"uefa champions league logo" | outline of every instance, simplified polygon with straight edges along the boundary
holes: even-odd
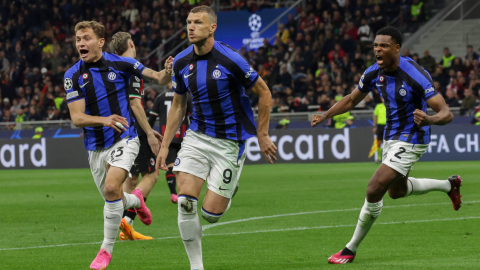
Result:
[[[262,46],[263,46],[263,37],[260,37],[260,33],[259,32],[262,27],[262,21],[261,17],[257,14],[252,14],[248,19],[248,25],[249,29],[253,32],[250,33],[250,38],[244,38],[242,41],[244,45],[248,45],[250,49],[256,49]]]
[[[248,24],[250,28],[253,32],[258,32],[260,29],[262,25],[261,18],[260,16],[256,14],[252,14],[249,18],[249,22]]]

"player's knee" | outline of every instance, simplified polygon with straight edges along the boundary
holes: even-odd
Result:
[[[120,190],[116,185],[112,184],[105,184],[104,189],[104,195],[107,197],[109,197],[117,195],[117,193],[120,193]]]
[[[212,213],[207,211],[202,207],[202,216],[206,221],[210,223],[214,223],[218,222],[218,221],[223,215],[223,213],[219,214]]]
[[[197,199],[193,197],[186,195],[179,195],[178,198],[178,210],[179,214],[189,215],[193,215],[197,213]]]
[[[405,197],[406,193],[406,192],[393,189],[389,189],[388,191],[389,197],[393,199],[397,199]]]

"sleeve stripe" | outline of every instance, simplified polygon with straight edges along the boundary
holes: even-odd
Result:
[[[435,94],[431,96],[426,98],[425,100],[428,100],[438,95],[440,93],[436,92]]]
[[[142,97],[138,95],[135,95],[131,94],[130,93],[129,98],[135,98],[142,99]]]
[[[70,100],[67,100],[67,104],[69,104],[69,103],[83,99],[86,99],[83,97],[76,97],[78,98],[74,98]]]
[[[255,84],[260,76],[259,76],[258,72],[256,77],[252,82],[248,88],[246,88],[247,90],[252,88]]]
[[[158,113],[152,111],[148,112],[153,115],[158,116]]]
[[[176,94],[183,95],[187,92],[186,91],[182,93],[176,91],[178,90],[174,89],[174,91]]]

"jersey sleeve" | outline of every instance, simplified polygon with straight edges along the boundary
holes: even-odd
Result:
[[[162,98],[161,98],[163,95],[164,94],[160,95],[154,100],[154,103],[151,110],[150,110],[149,114],[157,117],[158,115],[159,117],[160,108],[162,100]]]
[[[371,70],[369,67],[364,73],[361,77],[359,82],[358,85],[358,90],[363,93],[368,93],[374,89],[378,73],[378,70]]]
[[[183,81],[181,77],[181,68],[179,64],[174,60],[173,66],[172,69],[172,87],[176,94],[182,95],[186,93],[187,92],[187,88],[183,86]]]
[[[252,68],[244,57],[239,53],[232,48],[227,45],[216,47],[218,48],[212,52],[221,65],[225,67],[242,85],[246,89],[250,89],[257,81],[259,76],[257,72]]]
[[[120,70],[121,71],[129,73],[138,77],[141,79],[142,77],[142,73],[145,68],[140,62],[135,59],[128,57],[120,57],[120,59],[118,62],[118,66]]]
[[[129,86],[128,88],[128,92],[129,98],[135,98],[142,99],[141,94],[141,79],[135,75],[132,75],[130,78]]]
[[[65,73],[64,78],[64,88],[67,94],[66,97],[67,103],[70,103],[78,100],[85,99],[85,96],[78,82],[79,77],[69,70]]]
[[[423,70],[425,74],[421,74],[424,76],[420,79],[419,84],[421,85],[420,94],[424,100],[428,100],[435,96],[439,94],[438,92],[433,85],[433,82],[430,76],[427,72],[426,70]]]

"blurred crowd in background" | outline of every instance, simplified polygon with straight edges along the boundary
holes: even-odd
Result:
[[[74,27],[78,21],[97,20],[105,25],[106,45],[114,33],[121,31],[130,33],[137,47],[137,57],[145,66],[157,70],[162,68],[164,59],[168,53],[173,56],[188,45],[182,46],[171,52],[186,36],[185,21],[190,9],[197,5],[211,5],[213,1],[184,0],[171,2],[164,0],[149,1],[131,0],[26,0],[22,1],[0,0],[0,122],[12,122],[12,130],[15,122],[70,119],[63,84],[64,72],[79,59],[75,48]],[[276,38],[272,45],[265,39],[264,46],[255,51],[242,47],[239,51],[258,72],[271,89],[273,97],[272,112],[283,112],[324,111],[353,90],[367,67],[375,63],[372,47],[375,32],[385,25],[393,25],[405,32],[413,31],[429,18],[422,0],[306,0],[305,8],[297,9],[298,17],[289,16],[287,23],[279,25]],[[464,55],[451,55],[447,47],[443,55],[430,56],[428,52],[412,52],[405,50],[404,55],[410,57],[430,72],[436,88],[445,98],[449,107],[461,107],[461,114],[475,115],[480,90],[479,55],[474,46],[468,46]],[[277,2],[240,0],[219,0],[222,10],[247,10],[253,12],[259,9],[281,7]],[[380,100],[378,93],[373,92],[356,108],[372,110]],[[146,111],[150,110],[157,93],[154,89],[147,88],[145,96]],[[254,95],[248,93],[254,108],[258,101]],[[110,51],[109,46],[104,46],[105,51]]]

